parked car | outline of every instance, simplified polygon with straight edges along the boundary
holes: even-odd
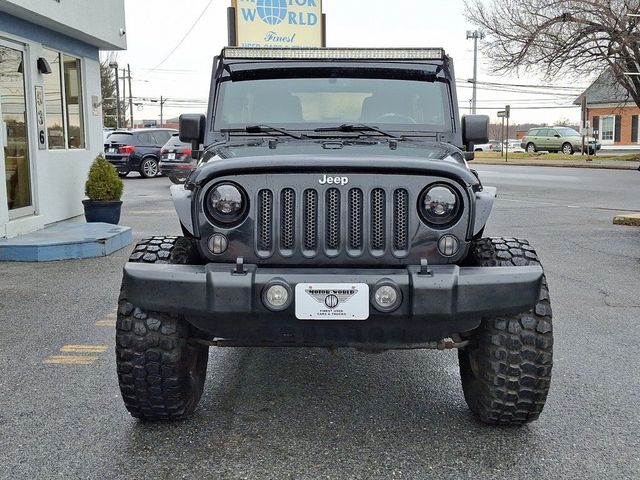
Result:
[[[148,178],[154,177],[159,174],[160,150],[177,130],[171,129],[135,129],[131,130],[118,130],[112,133],[106,140],[104,145],[106,157],[117,169],[121,177],[125,177],[132,171],[138,171],[143,177]]]
[[[565,154],[572,154],[577,151],[582,152],[582,135],[574,129],[566,127],[542,127],[530,129],[525,137],[521,140],[521,147],[531,154],[538,151],[561,152]],[[601,149],[601,143],[593,137],[588,137],[588,153],[592,154]]]
[[[521,141],[517,139],[509,139],[504,141],[501,145],[498,146],[497,151],[501,152],[506,149],[510,153],[522,153],[526,151],[521,147]]]
[[[181,142],[177,133],[172,135],[168,142],[161,148],[161,159],[159,165],[161,173],[167,176],[173,183],[177,184],[184,183],[189,174],[196,168],[197,162],[192,156],[192,146],[188,143]]]
[[[107,143],[107,140],[111,134],[116,130],[112,129],[103,129],[103,139],[104,143]]]
[[[496,140],[490,140],[487,144],[482,144],[474,145],[474,151],[477,152],[481,152],[485,151],[489,152],[496,151],[500,151],[500,142]]]

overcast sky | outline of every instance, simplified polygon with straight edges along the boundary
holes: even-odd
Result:
[[[169,98],[165,112],[165,119],[186,112],[204,111],[204,107],[186,101],[203,101],[207,98],[213,57],[225,46],[227,37],[226,10],[232,0],[125,0],[126,6],[128,50],[117,53],[119,65],[131,64],[134,97],[158,98],[162,96]],[[329,47],[444,47],[447,53],[454,58],[457,79],[463,82],[473,76],[473,40],[466,40],[466,31],[473,28],[463,17],[463,0],[432,1],[418,0],[324,0],[324,10],[327,15],[327,42]],[[577,123],[580,115],[578,108],[568,109],[551,108],[537,109],[523,107],[557,106],[570,105],[575,98],[572,91],[562,88],[560,92],[570,92],[567,96],[496,91],[496,87],[484,85],[478,89],[478,113],[488,114],[497,121],[496,112],[509,102],[514,108],[512,118],[513,123],[536,122],[556,123],[559,119],[566,118]],[[511,76],[494,76],[480,53],[478,81],[505,84],[549,84],[533,75]],[[152,105],[134,108],[134,119],[159,119],[159,109]],[[458,94],[462,113],[469,113],[470,85],[459,84]],[[175,48],[203,11],[203,15],[181,45]],[[562,86],[569,85],[570,81],[560,78],[553,83]],[[589,85],[589,78],[580,83],[571,82],[574,87]]]

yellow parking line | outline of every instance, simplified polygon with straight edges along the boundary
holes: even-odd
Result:
[[[96,324],[98,326],[110,327],[114,327],[116,326],[117,316],[117,312],[115,309],[114,311],[108,314],[103,318],[97,321]]]
[[[97,326],[110,327],[115,327],[116,325],[116,319],[114,318],[112,319],[104,317],[106,318],[99,320],[96,323]]]
[[[89,365],[94,363],[99,357],[92,356],[67,355],[56,355],[45,358],[43,361],[44,364],[51,364],[74,365]]]
[[[60,350],[60,352],[67,353],[102,353],[107,350],[108,346],[104,345],[64,345]]]

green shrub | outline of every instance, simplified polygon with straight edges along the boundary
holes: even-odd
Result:
[[[85,194],[90,200],[103,201],[115,201],[120,199],[123,191],[123,182],[119,177],[116,168],[108,162],[102,154],[99,154],[94,161],[89,171],[88,178],[85,185]]]

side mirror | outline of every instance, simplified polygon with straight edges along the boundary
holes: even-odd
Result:
[[[462,135],[463,143],[468,152],[473,152],[476,144],[488,143],[489,131],[489,116],[485,115],[467,115],[462,118]]]
[[[201,114],[182,114],[179,118],[179,137],[182,142],[191,143],[194,154],[200,149],[200,145],[203,144],[205,139],[206,119],[205,115]]]

